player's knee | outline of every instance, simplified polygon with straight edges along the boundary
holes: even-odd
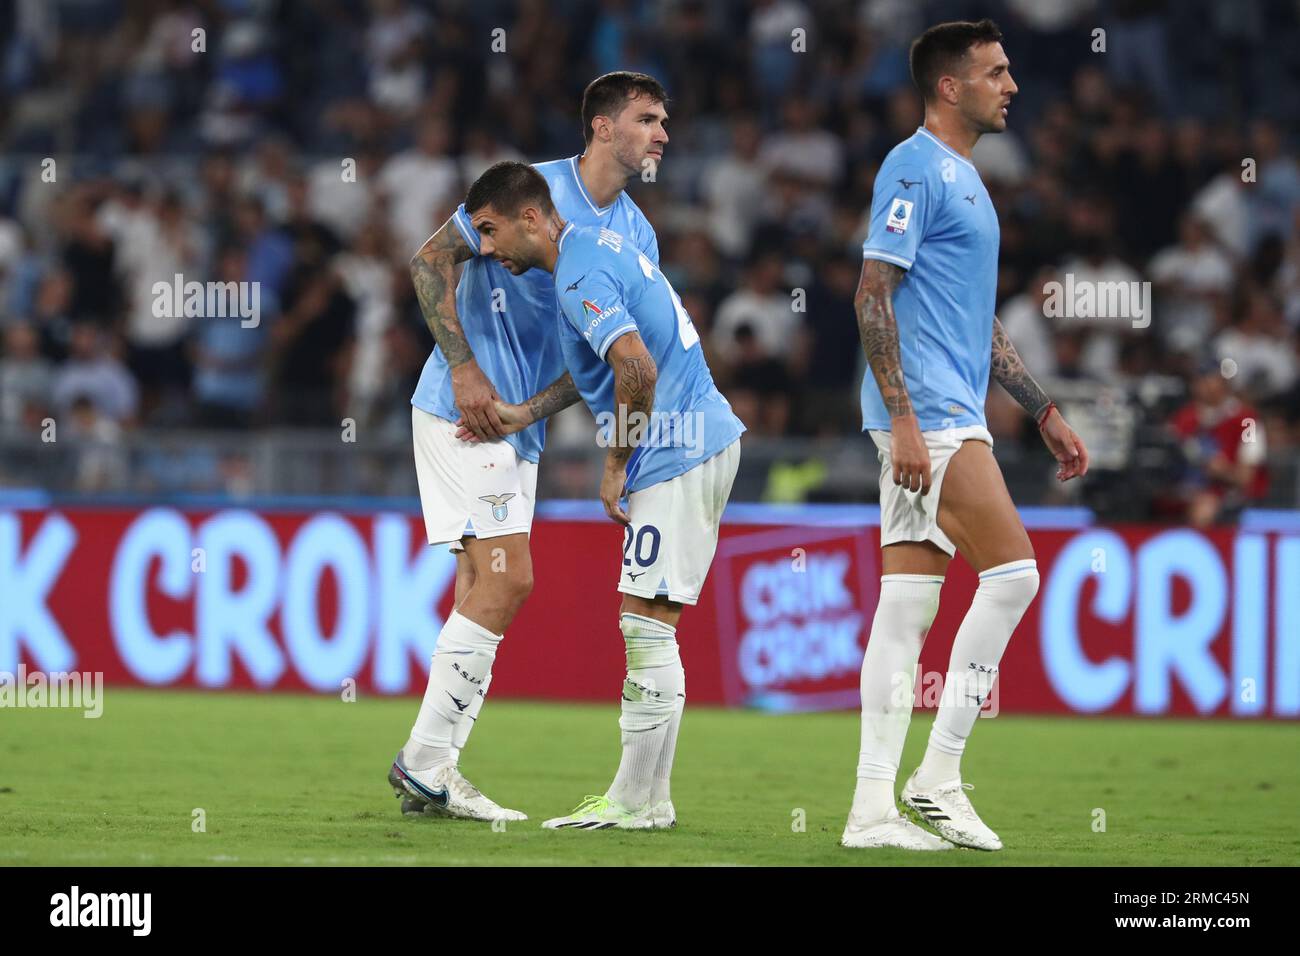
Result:
[[[535,586],[531,565],[523,566],[511,566],[478,576],[475,583],[475,591],[483,590],[493,605],[508,610],[513,614],[527,599]]]
[[[1018,608],[1021,614],[1027,609],[1038,592],[1040,580],[1035,559],[1030,558],[1010,562],[990,568],[980,573],[979,593],[1006,606]]]
[[[916,580],[900,580],[914,577],[910,575],[889,575],[882,579],[881,589],[876,615],[887,617],[892,627],[897,627],[903,632],[923,636],[927,633],[938,613],[940,588],[933,581],[923,580],[918,575]]]
[[[505,592],[504,598],[517,607],[523,604],[533,591],[534,585],[534,579],[531,566],[511,570],[503,583]]]

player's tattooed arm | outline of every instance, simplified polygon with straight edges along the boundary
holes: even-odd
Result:
[[[609,441],[600,486],[600,497],[608,516],[619,524],[630,525],[630,519],[620,503],[626,492],[626,470],[632,450],[636,447],[650,421],[649,416],[653,408],[658,371],[639,334],[630,330],[616,339],[606,352],[606,359],[614,373],[615,421],[608,437]]]
[[[438,345],[452,368],[473,360],[474,356],[461,327],[455,310],[455,265],[474,256],[473,251],[463,238],[453,220],[449,219],[439,230],[424,243],[410,261],[410,270],[421,311]]]
[[[991,370],[993,376],[1011,396],[1037,421],[1051,403],[1050,399],[1026,369],[1017,351],[999,320],[995,316],[993,326]]]
[[[453,395],[464,424],[480,441],[498,438],[507,435],[494,404],[500,400],[492,384],[478,366],[457,315],[455,305],[455,265],[473,257],[474,251],[464,239],[454,221],[450,219],[422,245],[410,262],[410,271],[422,313],[451,370]]]
[[[1058,462],[1057,479],[1062,482],[1087,474],[1089,462],[1089,454],[1085,444],[1078,434],[1071,429],[1044,391],[1029,374],[1000,322],[995,315],[994,320],[991,365],[992,375],[1003,387],[1038,423],[1040,436]]]
[[[493,404],[502,426],[502,435],[516,433],[576,403],[581,397],[573,382],[570,372],[566,372],[545,389],[519,404],[511,404],[496,400]],[[458,423],[457,439],[471,441],[478,440],[463,417]]]
[[[912,414],[913,408],[904,380],[897,326],[892,303],[893,294],[904,275],[904,269],[890,263],[873,259],[864,259],[863,269],[855,298],[855,305],[861,341],[871,370],[891,419]]]
[[[620,434],[617,427],[611,437],[608,456],[613,462],[625,464],[649,420],[653,407],[658,374],[656,365],[638,333],[628,332],[617,339],[608,350],[606,359],[613,369],[616,412],[616,422],[629,422],[628,434]],[[641,428],[635,428],[636,422],[644,422]]]
[[[567,370],[563,375],[545,389],[528,399],[526,404],[531,416],[531,422],[540,421],[576,403],[581,397],[570,374]]]

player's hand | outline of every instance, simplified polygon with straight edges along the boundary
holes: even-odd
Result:
[[[891,425],[891,455],[894,483],[914,492],[919,490],[923,496],[931,489],[931,463],[929,454],[915,414],[893,418]]]
[[[518,432],[534,423],[531,411],[526,404],[509,404],[496,400],[493,406],[502,425],[502,435],[508,435]],[[468,426],[464,415],[455,423],[458,427],[455,438],[474,443],[481,441]]]
[[[1059,464],[1056,476],[1057,480],[1063,482],[1086,474],[1089,460],[1087,450],[1081,438],[1069,427],[1057,408],[1052,408],[1040,429],[1040,433],[1046,445]]]
[[[626,490],[626,463],[607,455],[600,487],[600,497],[608,516],[617,523],[625,526],[630,524],[630,519],[621,506],[621,502]]]
[[[467,428],[480,440],[489,440],[502,437],[506,434],[495,404],[501,400],[491,383],[475,361],[471,360],[452,369],[452,384],[455,403]]]

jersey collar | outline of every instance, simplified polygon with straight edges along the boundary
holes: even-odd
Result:
[[[973,170],[977,169],[972,162],[955,151],[940,139],[923,126],[917,127],[917,132],[923,134],[939,146],[943,150],[969,167]]]
[[[578,161],[580,157],[575,155],[569,161],[573,178],[578,190],[591,209],[599,216],[607,214],[614,206],[613,202],[604,208],[598,207],[586,189],[579,172]]]
[[[571,221],[565,224],[565,226],[557,240],[557,250],[562,254],[564,241],[567,236],[575,227],[575,223]]]

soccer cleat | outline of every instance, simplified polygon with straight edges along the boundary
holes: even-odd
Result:
[[[979,818],[964,791],[974,787],[957,779],[939,786],[923,789],[915,786],[915,771],[904,786],[901,797],[904,804],[920,816],[922,821],[948,840],[961,846],[990,851],[1001,850],[1003,845],[998,836]]]
[[[894,848],[921,851],[936,851],[953,849],[952,844],[931,834],[900,815],[896,808],[892,808],[884,819],[869,823],[861,822],[851,813],[840,842],[842,846],[850,848]]]
[[[388,779],[395,796],[402,799],[401,811],[405,815],[433,815],[483,821],[519,821],[528,819],[525,813],[501,807],[485,796],[462,775],[456,766],[449,764],[426,770],[413,770],[405,766],[400,750],[389,771]]]
[[[578,807],[569,815],[546,820],[541,826],[548,829],[559,829],[566,828],[587,830],[620,829],[653,829],[655,825],[651,810],[647,806],[638,811],[629,810],[606,796],[587,795]]]
[[[656,829],[663,829],[674,828],[677,824],[675,810],[671,800],[664,800],[648,808],[652,822],[652,826]]]
[[[405,816],[422,816],[428,803],[425,801],[407,795],[402,797],[401,804],[401,813]]]
[[[665,800],[653,805],[648,804],[634,814],[638,821],[649,821],[645,828],[652,829],[668,829],[676,827],[676,819],[675,810],[670,800]]]

